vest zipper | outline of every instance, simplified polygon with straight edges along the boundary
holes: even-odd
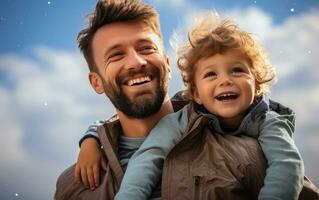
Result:
[[[195,188],[194,199],[195,200],[199,199],[200,195],[199,192],[200,194],[200,188],[201,176],[195,176],[194,179]]]

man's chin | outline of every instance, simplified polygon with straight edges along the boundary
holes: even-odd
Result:
[[[132,102],[137,102],[137,101],[142,103],[146,101],[151,101],[155,99],[153,98],[157,98],[156,94],[153,92],[145,92],[137,94],[130,98]]]
[[[123,92],[122,94],[126,96],[131,102],[133,102],[137,100],[143,99],[147,99],[156,98],[156,92],[157,88],[145,88],[142,90],[122,90]]]
[[[164,93],[163,95],[161,91],[153,90],[155,91],[150,91],[142,93],[136,94],[133,96],[125,96],[127,97],[122,96],[122,98],[118,98],[117,105],[117,109],[121,110],[121,111],[129,117],[136,118],[144,118],[156,113],[161,107],[164,99]]]

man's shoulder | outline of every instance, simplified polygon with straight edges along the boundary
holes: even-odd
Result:
[[[108,119],[107,119],[105,123],[113,123],[119,120],[119,118],[117,114],[115,115],[114,115]]]
[[[74,174],[75,168],[75,164],[65,170],[61,173],[57,180],[56,186],[56,190],[54,199],[59,200],[69,199],[69,198],[71,195],[70,191],[74,191],[74,187],[78,187],[81,186],[82,188],[82,184],[77,184],[75,178]]]
[[[186,95],[185,91],[180,91],[176,93],[171,99],[172,104],[175,112],[178,111],[190,102],[191,99]]]

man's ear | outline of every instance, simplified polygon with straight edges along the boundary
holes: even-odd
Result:
[[[88,77],[91,85],[95,91],[96,93],[100,94],[104,93],[103,82],[101,77],[95,72],[89,72]]]
[[[196,87],[194,88],[192,94],[193,92],[192,96],[193,94],[193,98],[196,103],[200,105],[202,105],[202,102],[199,96],[199,94]]]

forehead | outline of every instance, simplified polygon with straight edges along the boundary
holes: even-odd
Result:
[[[145,23],[132,21],[133,22],[117,22],[105,25],[98,29],[93,38],[92,42],[93,52],[98,50],[103,52],[109,48],[116,45],[124,46],[129,45],[134,45],[136,42],[144,40],[153,42],[159,47],[161,47],[161,40],[159,36],[149,27]]]
[[[249,59],[248,58],[245,54],[238,50],[228,50],[225,52],[219,53],[204,57],[199,59],[196,63],[197,66],[207,66],[224,63],[225,64],[232,64],[236,62],[242,62],[249,63]]]

